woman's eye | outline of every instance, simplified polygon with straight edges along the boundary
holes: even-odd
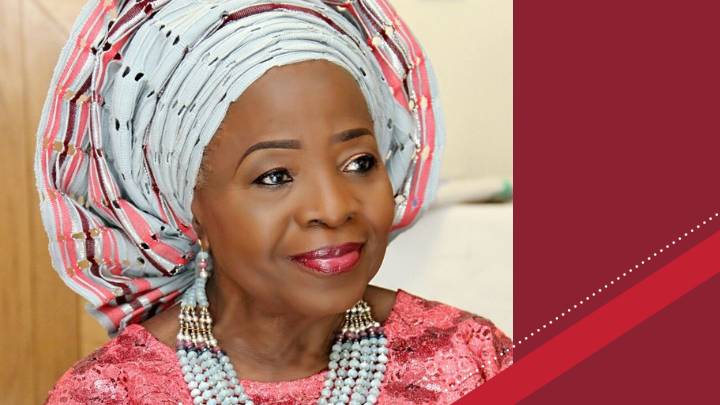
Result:
[[[288,182],[293,181],[286,169],[274,169],[262,175],[252,182],[255,184],[270,186],[279,186]]]
[[[351,161],[346,167],[350,171],[356,171],[361,173],[365,173],[371,170],[376,164],[376,159],[373,155],[367,154],[359,157]]]

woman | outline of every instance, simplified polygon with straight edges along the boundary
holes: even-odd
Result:
[[[55,71],[38,133],[36,172],[53,265],[65,282],[90,302],[89,311],[116,337],[65,373],[50,393],[47,403],[351,404],[451,403],[512,363],[511,341],[487,319],[401,290],[391,291],[368,284],[381,266],[387,243],[417,220],[434,196],[444,135],[432,68],[416,40],[386,2],[372,0],[348,2],[293,0],[279,2],[253,1],[143,0],[89,3],[81,12]]]

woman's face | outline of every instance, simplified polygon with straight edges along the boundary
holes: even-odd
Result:
[[[197,187],[192,206],[196,230],[205,243],[210,246],[215,268],[214,283],[232,283],[269,312],[286,313],[289,309],[304,316],[321,316],[341,312],[361,298],[367,285],[377,272],[383,260],[394,213],[393,191],[377,146],[372,118],[360,89],[351,74],[335,64],[322,60],[314,60],[273,68],[252,84],[229,109],[223,124],[205,152],[202,180]],[[307,270],[289,257],[323,247],[343,244],[348,242],[363,242],[358,263],[350,271],[332,275],[321,275]]]

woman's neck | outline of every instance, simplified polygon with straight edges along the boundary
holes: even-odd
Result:
[[[285,310],[273,312],[266,310],[269,306],[256,302],[243,288],[219,288],[212,283],[208,284],[208,295],[213,323],[213,333],[233,362],[236,370],[245,379],[260,381],[292,380],[315,373],[325,368],[328,362],[328,354],[333,343],[336,331],[341,327],[345,312],[317,317],[304,316]]]
[[[241,379],[257,381],[284,381],[297,379],[314,374],[324,369],[327,365],[332,340],[323,341],[322,337],[331,338],[343,319],[330,317],[323,319],[304,319],[283,318],[267,313],[249,311],[245,318],[226,316],[232,312],[216,308],[216,302],[211,289],[207,291],[211,298],[210,310],[214,320],[213,332],[218,339],[222,349],[228,353]],[[178,330],[178,317],[180,305],[176,305],[143,322],[142,326],[158,340],[174,350],[176,337]],[[374,318],[379,322],[384,323],[395,306],[398,292],[371,285],[367,285],[363,299],[371,305]],[[234,298],[228,296],[226,305],[231,309],[242,304],[235,302]],[[252,314],[260,318],[254,322]],[[250,319],[247,324],[243,319]]]

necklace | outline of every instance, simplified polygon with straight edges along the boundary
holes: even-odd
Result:
[[[196,258],[195,282],[182,296],[179,318],[180,328],[177,338],[177,357],[194,404],[220,405],[241,404],[254,405],[241,384],[228,355],[221,349],[212,333],[212,325],[205,288],[210,272],[208,261],[209,254],[201,249]],[[346,311],[342,328],[336,335],[331,351],[323,388],[317,401],[317,405],[340,404],[363,405],[377,403],[388,359],[387,339],[382,326],[372,318],[370,305],[361,299],[351,308]]]

